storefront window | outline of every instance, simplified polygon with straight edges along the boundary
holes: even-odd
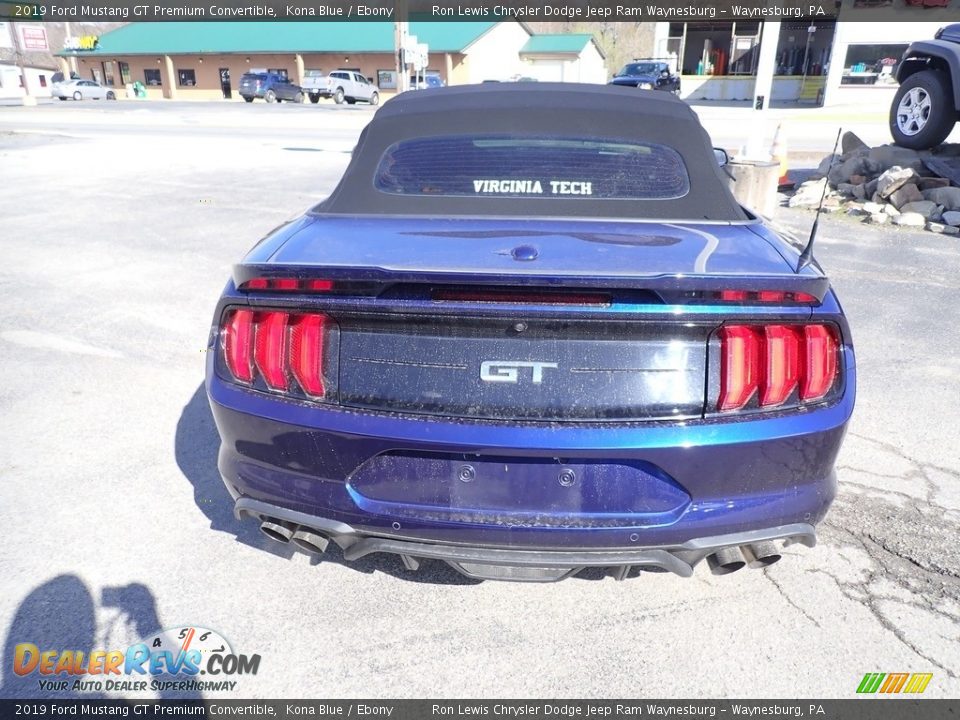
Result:
[[[144,69],[144,81],[147,86],[161,86],[161,73],[159,69]]]
[[[727,74],[732,34],[732,23],[687,23],[684,50],[681,66],[683,74],[696,75],[723,75]]]
[[[848,46],[842,75],[841,84],[848,85],[876,85],[889,86],[896,83],[895,76],[896,67],[908,44],[857,44]]]
[[[377,70],[377,76],[378,80],[377,84],[380,89],[397,89],[397,75],[395,70]]]
[[[195,71],[191,69],[181,69],[177,71],[178,73],[178,82],[179,86],[192,87],[196,85],[196,80]]]
[[[112,87],[115,85],[115,81],[113,65],[113,61],[106,61],[102,63],[104,78],[104,85]]]
[[[812,21],[782,22],[776,61],[776,74],[783,76],[818,76],[825,75],[829,64],[835,26],[833,21]]]
[[[129,64],[121,61],[122,62],[118,62],[121,81],[121,85],[126,85],[131,83],[131,78],[130,73]]]

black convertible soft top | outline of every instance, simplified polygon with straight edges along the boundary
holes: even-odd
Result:
[[[709,138],[693,111],[684,102],[666,93],[611,86],[565,83],[492,83],[413,91],[398,96],[382,106],[360,136],[351,161],[335,191],[313,211],[322,213],[408,215],[632,218],[686,221],[742,221],[748,218],[735,201],[714,156]],[[627,198],[611,193],[606,196],[589,190],[589,183],[572,183],[561,187],[574,194],[550,194],[550,184],[545,179],[540,193],[534,193],[532,180],[510,180],[510,188],[481,179],[460,193],[426,187],[409,194],[385,175],[384,164],[403,157],[426,176],[436,167],[434,146],[449,154],[456,152],[458,142],[479,138],[478,143],[496,144],[499,138],[529,138],[546,144],[538,159],[540,174],[577,179],[558,157],[556,168],[543,168],[549,161],[550,139],[558,138],[570,144],[594,139],[630,149],[632,142],[661,154],[643,166],[644,192]],[[603,152],[604,144],[595,153],[594,171],[602,172],[601,161],[616,152]],[[657,195],[658,172],[663,174],[666,197]],[[635,187],[634,178],[617,178],[618,187]],[[504,150],[504,158],[519,157]],[[395,150],[407,143],[406,153]]]

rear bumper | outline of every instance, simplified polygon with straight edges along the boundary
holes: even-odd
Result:
[[[413,541],[388,534],[371,534],[343,523],[294,511],[248,498],[238,498],[234,508],[237,519],[252,518],[262,522],[283,523],[292,531],[302,529],[334,542],[343,549],[344,560],[353,561],[374,553],[386,553],[400,556],[408,569],[417,570],[422,559],[442,560],[462,574],[472,578],[540,582],[562,580],[587,568],[611,568],[618,579],[625,579],[631,570],[650,569],[670,572],[683,577],[690,577],[698,563],[720,551],[733,548],[756,548],[765,542],[782,541],[787,545],[797,543],[812,547],[817,543],[813,525],[800,523],[691,540],[680,545],[623,549],[526,549],[460,545],[445,543]],[[752,564],[761,567],[777,560],[778,556],[752,557]]]
[[[836,493],[834,465],[854,403],[855,368],[852,362],[846,367],[846,392],[831,406],[752,419],[608,424],[469,422],[301,404],[247,391],[208,373],[207,390],[222,442],[218,466],[241,516],[270,517],[320,530],[344,549],[347,560],[374,552],[447,560],[463,572],[464,563],[500,567],[654,566],[684,575],[715,548],[734,547],[759,539],[784,539],[813,545],[813,527],[824,517]],[[476,468],[478,482],[461,485],[448,471],[465,464]],[[567,487],[557,480],[567,466],[576,470],[576,482]]]

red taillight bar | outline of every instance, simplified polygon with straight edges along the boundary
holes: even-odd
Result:
[[[321,399],[326,393],[327,387],[324,378],[324,352],[326,335],[332,323],[326,315],[315,313],[289,313],[275,310],[259,311],[236,309],[225,314],[221,328],[222,344],[226,368],[236,381],[252,385],[259,377],[268,389],[289,393],[295,380],[305,395]]]
[[[290,341],[290,352],[292,373],[306,394],[314,396],[323,396],[325,392],[323,373],[324,331],[327,318],[322,315],[310,314],[299,316],[293,323]]]
[[[726,326],[721,331],[721,387],[719,409],[723,411],[741,408],[749,401],[757,390],[760,374],[760,341],[757,329],[747,326]]]
[[[797,325],[727,325],[720,329],[720,390],[718,405],[720,411],[742,410],[757,394],[759,408],[770,408],[782,405],[798,390],[799,403],[809,403],[821,400],[829,393],[838,375],[838,363],[839,339],[833,326],[823,324]]]
[[[254,356],[257,369],[270,389],[285,391],[288,389],[288,355],[287,340],[288,314],[280,312],[257,313]]]
[[[818,304],[818,299],[813,295],[803,292],[797,292],[773,290],[750,291],[729,289],[719,291],[715,297],[723,302],[750,303],[774,303],[805,304]]]
[[[224,343],[225,360],[228,368],[235,378],[241,382],[250,383],[253,378],[253,366],[251,353],[253,333],[253,312],[249,310],[237,310],[229,315],[222,328]]]
[[[282,292],[327,292],[334,289],[333,281],[326,279],[271,278],[254,278],[244,282],[237,289],[242,292],[248,292],[254,290],[262,290]]]
[[[800,396],[801,401],[812,401],[822,398],[828,391],[832,385],[837,371],[837,344],[836,337],[826,325],[808,325],[803,328],[804,332],[805,346],[804,372],[801,385]]]
[[[474,290],[438,289],[431,292],[431,299],[437,301],[521,304],[560,305],[598,305],[607,306],[611,304],[613,298],[608,294],[604,293],[515,291],[495,290]]]

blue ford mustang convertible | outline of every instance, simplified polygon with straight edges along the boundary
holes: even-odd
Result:
[[[619,579],[649,568],[689,576],[703,559],[717,574],[775,562],[784,543],[809,545],[836,492],[834,464],[854,404],[855,366],[850,331],[830,283],[816,263],[804,264],[796,247],[735,202],[701,124],[687,105],[668,94],[629,94],[615,87],[539,83],[446,88],[406,94],[388,102],[364,130],[343,178],[328,199],[260,241],[236,267],[213,316],[206,386],[222,443],[218,463],[239,518],[252,518],[270,538],[319,554],[335,543],[349,561],[377,552],[399,555],[409,570],[439,559],[472,578],[556,581],[590,567],[606,568]]]

